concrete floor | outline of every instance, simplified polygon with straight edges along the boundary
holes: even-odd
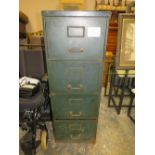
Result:
[[[127,114],[126,109],[122,109],[121,114],[117,116],[115,109],[113,108],[108,108],[107,105],[107,97],[104,97],[103,92],[102,90],[102,95],[101,99],[99,117],[97,133],[96,142],[95,144],[85,143],[55,143],[53,135],[52,123],[51,122],[47,122],[48,129],[49,133],[48,147],[47,151],[43,152],[39,146],[37,150],[37,155],[134,155],[135,149],[135,126],[131,120],[127,117]],[[20,130],[20,137],[24,136],[24,132]],[[21,148],[20,151],[20,155],[24,155],[24,154]],[[125,100],[126,103],[128,103],[128,100]],[[134,110],[132,113],[134,114]]]

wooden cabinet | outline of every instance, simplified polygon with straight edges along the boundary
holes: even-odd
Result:
[[[44,11],[43,14],[44,31],[46,55],[49,82],[50,90],[50,95],[52,107],[53,116],[54,120],[54,129],[55,139],[61,141],[72,141],[76,142],[83,141],[90,141],[95,140],[96,134],[101,89],[102,85],[102,81],[104,58],[106,47],[107,38],[109,22],[110,12],[104,12],[82,11],[78,12],[74,11]]]
[[[109,70],[110,66],[114,59],[116,54],[117,46],[117,42],[118,38],[117,40],[118,28],[118,17],[119,13],[123,13],[125,11],[112,11],[112,15],[111,18],[109,22],[108,37],[107,42],[106,53],[104,65],[103,80],[103,86],[106,87],[107,87],[109,75]]]
[[[118,12],[114,11],[113,10],[112,14],[109,24],[108,36],[107,45],[106,51],[108,52],[112,52],[114,56],[116,54],[117,42],[118,25]]]

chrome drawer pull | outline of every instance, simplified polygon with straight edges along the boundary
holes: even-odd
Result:
[[[70,85],[69,83],[67,86],[68,89],[73,90],[82,90],[83,89],[83,85],[81,84],[80,83],[79,87],[72,87],[71,83]]]
[[[81,47],[80,52],[84,52],[84,49],[82,48]]]
[[[72,132],[73,131],[77,131],[84,132],[84,128],[82,128],[80,124],[70,124],[69,127],[69,131]]]
[[[78,49],[74,48],[71,48],[67,50],[71,53],[80,53],[84,52],[84,49],[82,48]]]
[[[75,135],[71,134],[70,137],[72,139],[77,140],[81,138],[81,134]]]
[[[71,112],[69,112],[70,116],[77,117],[81,116],[82,114],[82,112],[75,113]]]

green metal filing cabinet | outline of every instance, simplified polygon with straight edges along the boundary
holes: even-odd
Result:
[[[47,64],[49,84],[50,90],[50,96],[54,121],[53,123],[54,127],[55,141],[70,141],[74,142],[91,141],[95,141],[96,137],[97,126],[99,109],[100,97],[102,82],[102,75],[107,38],[108,28],[109,24],[110,12],[82,11],[42,11],[43,20],[46,54]]]

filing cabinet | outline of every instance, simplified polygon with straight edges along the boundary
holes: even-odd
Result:
[[[48,73],[48,77],[49,83],[51,104],[54,119],[53,124],[54,130],[55,140],[60,141],[82,142],[83,141],[94,141],[96,137],[97,126],[99,109],[100,97],[102,82],[102,75],[107,39],[108,28],[109,24],[110,12],[82,11],[43,11],[42,14],[43,18],[44,36],[45,41],[46,57]]]

